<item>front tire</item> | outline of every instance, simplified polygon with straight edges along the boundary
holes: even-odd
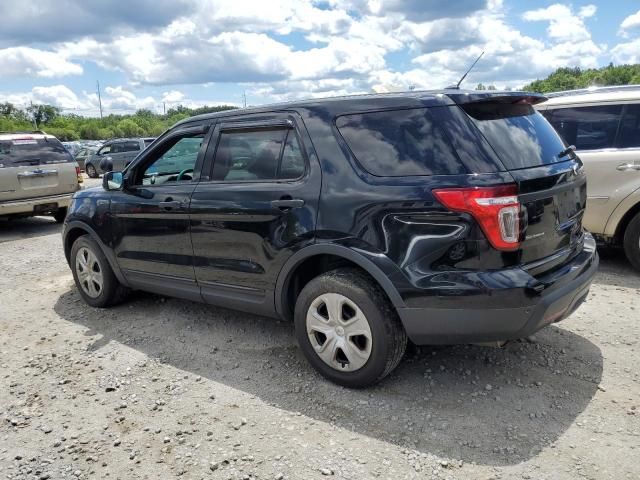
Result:
[[[640,270],[640,211],[632,218],[625,231],[623,242],[625,253],[629,261],[634,267],[635,269]]]
[[[407,340],[406,334],[396,312],[379,286],[363,273],[355,269],[338,269],[323,274],[310,281],[300,293],[296,301],[294,322],[297,340],[306,358],[315,369],[326,378],[337,384],[351,388],[363,388],[376,383],[385,377],[398,365],[406,350]]]
[[[87,164],[85,168],[85,171],[87,175],[91,178],[98,178],[99,176],[97,171],[94,165],[90,164]]]
[[[71,249],[70,258],[71,267],[76,286],[83,300],[90,306],[102,308],[111,306],[121,302],[126,296],[128,289],[120,284],[99,245],[88,234],[78,238],[74,243]]]

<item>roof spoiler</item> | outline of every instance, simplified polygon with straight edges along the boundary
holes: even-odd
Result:
[[[466,91],[462,92],[453,90],[455,91],[447,91],[446,95],[457,104],[461,105],[473,103],[486,103],[517,104],[527,104],[534,105],[546,101],[547,97],[541,94],[530,92],[516,92],[498,91],[494,92],[478,91]]]

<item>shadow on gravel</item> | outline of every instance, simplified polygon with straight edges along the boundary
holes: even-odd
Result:
[[[14,219],[10,220],[0,219],[0,243],[17,240],[53,234],[61,232],[61,225],[56,223],[52,217],[29,217],[31,218]]]
[[[636,271],[630,264],[621,248],[600,247],[598,250],[600,257],[599,271],[593,283],[608,285],[636,288],[640,288],[640,272]]]
[[[535,343],[517,342],[500,349],[466,346],[412,348],[397,370],[381,384],[367,390],[348,390],[325,381],[310,368],[295,345],[291,324],[214,307],[145,294],[135,294],[127,303],[109,310],[92,309],[83,303],[76,291],[68,291],[58,299],[54,310],[63,318],[89,329],[87,336],[98,336],[88,349],[97,351],[113,340],[138,350],[162,362],[256,396],[274,407],[301,413],[313,419],[401,446],[450,458],[487,465],[507,465],[527,460],[555,442],[587,406],[594,395],[602,375],[602,358],[600,350],[585,338],[555,326],[539,332]]]

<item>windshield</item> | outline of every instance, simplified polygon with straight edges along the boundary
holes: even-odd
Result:
[[[6,168],[24,165],[29,166],[34,166],[70,162],[74,161],[72,156],[58,140],[53,138],[27,139],[0,140],[0,168]]]
[[[483,102],[462,105],[463,110],[467,113],[509,170],[528,168],[556,163],[568,160],[567,156],[560,156],[560,152],[564,151],[566,146],[558,134],[542,115],[529,104],[510,104]]]

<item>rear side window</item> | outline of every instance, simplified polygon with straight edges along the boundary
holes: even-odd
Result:
[[[550,111],[550,120],[552,124],[568,145],[575,145],[578,150],[591,150],[607,148],[613,148],[622,111],[622,105],[602,105],[594,106],[563,108],[554,109]]]
[[[640,147],[640,104],[634,104],[632,105],[627,105],[624,112],[620,126],[617,147],[622,148],[636,148]]]
[[[336,119],[336,126],[353,154],[362,167],[373,175],[386,177],[393,176],[446,175],[467,173],[444,132],[425,108],[343,115]]]
[[[507,169],[511,170],[541,166],[566,161],[567,157],[560,157],[559,153],[566,149],[563,141],[548,121],[529,104],[508,104],[497,102],[479,102],[463,105],[462,107],[493,148]]]
[[[127,152],[134,151],[138,151],[140,150],[140,146],[139,142],[135,141],[127,141],[129,142],[124,142],[122,145],[122,150],[120,151]]]
[[[222,131],[214,160],[214,166],[212,179],[219,181],[253,181],[276,180],[290,180],[299,178],[305,172],[305,161],[297,138],[293,130],[284,128]]]
[[[0,140],[0,168],[5,168],[19,166],[34,166],[61,163],[73,162],[74,160],[72,156],[58,140],[54,138],[47,138],[45,139],[30,139]]]

